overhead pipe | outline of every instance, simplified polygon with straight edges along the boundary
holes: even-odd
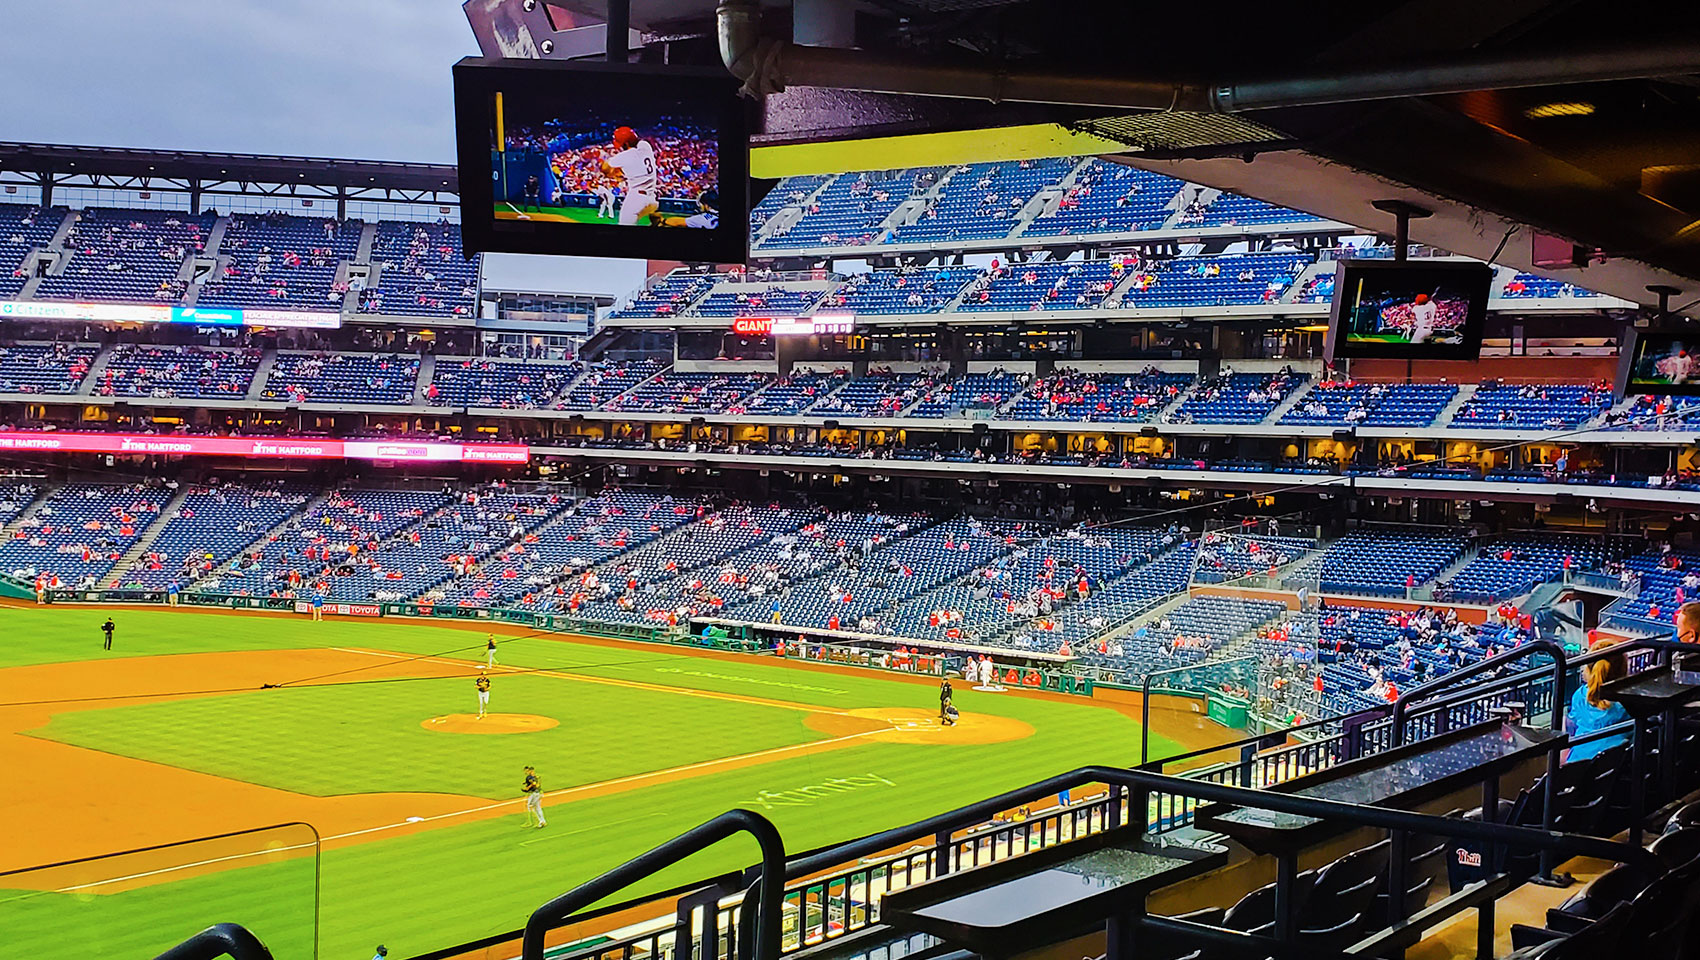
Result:
[[[801,46],[761,35],[759,0],[720,0],[717,10],[717,33],[723,63],[755,94],[775,93],[792,84],[876,93],[1129,109],[1227,113],[1464,92],[1681,75],[1700,73],[1700,40],[1690,38],[1565,53],[1552,51],[1442,57],[1399,66],[1358,67],[1261,80],[1203,85],[1185,82],[1119,78],[1024,69],[1000,69],[968,64],[930,63],[863,51]]]

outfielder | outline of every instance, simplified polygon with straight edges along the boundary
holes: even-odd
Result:
[[[477,690],[478,706],[478,718],[482,719],[485,717],[489,701],[491,681],[489,677],[481,673],[476,679],[475,684]]]
[[[524,769],[524,778],[521,791],[526,795],[526,808],[528,825],[532,824],[532,818],[535,817],[535,827],[540,829],[546,826],[546,820],[544,814],[542,800],[542,792],[539,778],[536,773],[534,767],[527,765]]]

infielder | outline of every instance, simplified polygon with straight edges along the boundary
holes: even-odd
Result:
[[[492,633],[487,635],[487,642],[486,649],[487,659],[486,668],[492,668],[497,663],[496,658],[496,652],[497,646]]]
[[[485,717],[489,701],[491,681],[489,677],[481,673],[476,679],[475,683],[478,701],[478,718],[482,719]]]
[[[616,218],[615,195],[614,190],[606,183],[598,183],[592,191],[598,200],[598,218],[611,219]]]
[[[524,778],[521,791],[526,795],[526,807],[528,826],[532,824],[532,818],[535,817],[535,827],[540,829],[546,826],[546,820],[544,814],[542,800],[542,792],[539,778],[536,773],[534,767],[527,765],[524,769]]]
[[[621,126],[613,132],[613,145],[618,151],[612,156],[599,161],[603,174],[610,176],[619,175],[625,182],[625,195],[619,207],[618,221],[619,225],[635,225],[653,215],[659,208],[658,197],[657,162],[652,146],[640,137],[629,126]]]

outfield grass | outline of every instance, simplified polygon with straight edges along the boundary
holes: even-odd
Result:
[[[492,708],[557,716],[562,725],[551,731],[507,737],[457,736],[424,732],[420,719],[472,708],[470,681],[433,679],[274,690],[163,703],[129,704],[59,715],[34,735],[303,792],[434,790],[511,799],[518,762],[538,763],[553,788],[817,738],[797,710],[586,682],[582,678],[609,678],[828,707],[927,707],[937,702],[930,687],[877,674],[814,670],[771,659],[709,659],[661,646],[610,646],[526,637],[503,643],[503,664],[562,672],[568,676],[497,676]],[[328,849],[322,856],[320,957],[365,959],[380,941],[398,958],[518,927],[539,903],[722,811],[743,805],[773,818],[791,851],[802,850],[908,822],[1084,764],[1136,761],[1140,726],[1123,713],[1090,703],[960,691],[956,702],[965,712],[1008,716],[1035,728],[1030,738],[991,745],[860,742],[819,753],[778,755],[771,761],[550,805],[548,831],[524,830],[520,815],[453,822],[417,833]],[[94,658],[332,646],[481,658],[483,633],[432,625],[217,616],[160,610],[121,610],[115,652],[98,649],[103,610],[3,608],[0,668]],[[271,924],[295,931],[290,907],[306,894],[276,864],[242,868],[95,898],[72,896],[27,898],[28,917],[73,922],[84,942],[64,956],[148,955],[204,923],[241,917],[197,913],[201,898],[256,898],[247,913],[263,937]],[[646,885],[653,890],[755,861],[754,845],[739,839],[707,852]],[[852,776],[865,785],[804,800],[790,790]],[[12,905],[0,901],[0,928],[17,918]],[[1153,735],[1154,754],[1172,752],[1174,743]],[[301,956],[280,946],[279,960]]]

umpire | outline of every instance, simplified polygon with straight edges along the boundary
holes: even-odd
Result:
[[[104,649],[110,651],[112,648],[115,624],[109,616],[101,626],[101,629],[104,635]]]
[[[946,719],[947,713],[946,708],[951,702],[953,694],[953,689],[948,677],[942,680],[939,691],[939,700],[940,720]]]

